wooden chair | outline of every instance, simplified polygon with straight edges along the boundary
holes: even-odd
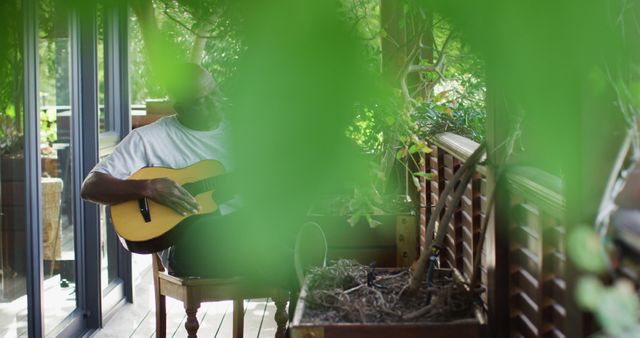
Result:
[[[252,285],[242,278],[207,279],[197,278],[183,278],[172,276],[166,273],[157,254],[153,254],[153,271],[156,311],[156,338],[166,338],[166,296],[182,301],[187,315],[185,326],[189,337],[196,337],[199,326],[196,315],[201,303],[206,302],[233,300],[233,338],[243,338],[243,330],[244,312],[243,299],[272,297],[277,308],[275,318],[277,325],[276,338],[284,338],[288,316],[285,308],[289,293],[283,289],[263,287]]]

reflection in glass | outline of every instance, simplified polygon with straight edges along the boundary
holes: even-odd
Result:
[[[110,121],[111,112],[105,109],[105,99],[106,95],[105,90],[105,35],[106,31],[105,26],[105,13],[102,4],[98,4],[98,50],[98,79],[99,91],[98,95],[99,119],[99,130],[101,134],[99,141],[99,149],[112,145],[108,142],[113,142],[113,138],[105,137],[105,133],[114,131]],[[117,242],[112,228],[108,223],[108,208],[104,206],[100,206],[100,241],[101,263],[101,284],[103,291],[105,297],[109,291],[108,286],[117,278]],[[108,155],[101,153],[100,157]]]
[[[0,12],[0,35],[1,39],[0,60],[0,337],[27,335],[26,262],[26,213],[24,205],[25,199],[25,173],[23,124],[24,120],[23,104],[24,100],[23,84],[22,35],[22,15],[18,1],[3,2]]]
[[[49,333],[76,308],[76,286],[73,211],[73,185],[71,166],[72,153],[71,142],[70,74],[69,53],[69,19],[66,10],[57,5],[49,8],[45,6],[39,10],[40,39],[39,43],[40,63],[40,146],[42,161],[41,189],[42,193],[42,234],[44,281],[43,286],[44,324],[45,332]]]

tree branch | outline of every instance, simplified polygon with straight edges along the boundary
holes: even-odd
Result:
[[[166,1],[162,1],[164,5],[163,13],[171,20],[173,21],[181,27],[183,28],[197,37],[203,39],[220,38],[220,34],[209,35],[205,35],[195,30],[184,23],[169,13],[169,5]]]
[[[438,50],[437,45],[435,48],[438,52],[438,58],[434,64],[424,65],[410,65],[405,67],[401,77],[401,90],[405,100],[411,104],[417,104],[416,100],[411,97],[407,83],[407,78],[410,73],[419,72],[435,72],[439,77],[425,85],[425,89],[432,90],[440,80],[445,81],[447,80],[443,73],[445,65],[445,58],[446,54],[445,51],[451,42],[454,31],[450,31],[441,48]],[[414,52],[418,51],[422,46],[418,45],[418,48],[414,49],[407,60],[412,60],[418,55]]]
[[[215,16],[213,16],[208,20],[203,20],[195,23],[194,26],[198,33],[193,44],[190,57],[192,62],[199,65],[202,61],[204,54],[205,45],[208,38],[202,37],[204,33],[209,31],[212,29],[213,23],[211,22],[215,22]]]

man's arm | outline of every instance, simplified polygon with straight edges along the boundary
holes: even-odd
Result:
[[[180,214],[185,215],[196,213],[200,207],[195,198],[182,187],[174,181],[167,178],[163,178],[144,180],[122,180],[101,172],[92,172],[87,177],[82,184],[81,193],[81,198],[103,204],[114,204],[144,198],[149,198],[157,202],[170,207]]]

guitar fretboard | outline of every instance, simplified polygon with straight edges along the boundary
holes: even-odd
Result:
[[[205,192],[214,190],[216,186],[216,181],[218,181],[221,176],[215,176],[184,184],[183,186],[191,195],[195,196]]]

